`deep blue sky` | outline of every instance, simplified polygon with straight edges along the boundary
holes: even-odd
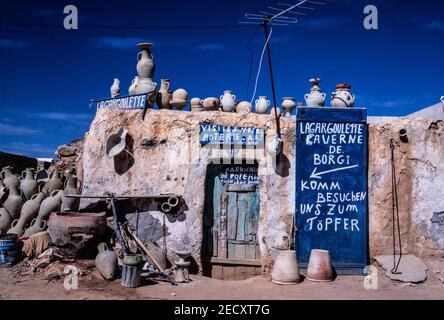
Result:
[[[73,1],[69,0],[49,1],[0,0],[0,150],[41,157],[52,156],[56,147],[83,135],[87,130],[96,110],[88,108],[89,99],[108,97],[113,78],[121,79],[122,93],[126,93],[131,80],[136,74],[137,42],[152,42],[156,45],[153,51],[157,67],[155,79],[159,84],[162,77],[171,78],[173,89],[186,88],[192,97],[220,96],[225,89],[232,89],[239,99],[250,100],[260,54],[264,41],[263,29],[258,30],[250,45],[254,53],[252,79],[248,96],[247,89],[251,56],[247,44],[255,29],[237,25],[245,13],[255,13],[279,2],[293,3],[297,1],[282,0],[166,1]],[[356,0],[325,0],[328,4],[300,19],[298,24],[290,27],[274,27],[271,43],[278,99],[284,96],[294,96],[300,102],[311,87],[307,80],[315,75],[323,78],[321,88],[328,94],[333,91],[336,83],[352,83],[358,106],[367,107],[370,115],[404,115],[436,103],[444,93],[444,4],[440,1],[423,0],[414,5],[410,1]],[[368,4],[378,5],[380,28],[377,32],[363,29],[363,8]],[[77,5],[79,12],[79,30],[67,31],[63,28],[63,8],[69,4]],[[264,64],[257,95],[271,96],[267,65]],[[215,29],[207,26],[228,26]]]

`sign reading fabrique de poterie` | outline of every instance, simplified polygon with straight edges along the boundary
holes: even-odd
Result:
[[[247,145],[258,146],[264,144],[264,130],[260,128],[242,127],[237,127],[217,125],[201,123],[200,126],[200,143],[203,145],[211,144],[209,145]]]
[[[97,109],[122,109],[127,110],[138,109],[142,109],[145,107],[147,100],[147,94],[142,94],[140,95],[135,95],[123,97],[94,101],[96,105]]]

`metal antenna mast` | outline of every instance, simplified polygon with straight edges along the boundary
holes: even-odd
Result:
[[[271,26],[288,26],[291,24],[296,24],[299,20],[294,16],[303,16],[307,13],[296,11],[294,9],[310,10],[314,10],[314,7],[303,6],[304,4],[319,5],[325,5],[325,3],[316,1],[306,0],[301,0],[296,4],[277,3],[277,6],[281,6],[281,8],[268,6],[268,9],[276,12],[272,13],[264,11],[259,11],[259,14],[252,14],[248,13],[244,15],[248,21],[238,22],[241,24],[246,24],[262,26],[264,27],[266,43],[270,77],[272,89],[273,101],[277,126],[277,133],[279,138],[281,138],[280,126],[278,121],[277,104],[275,86],[274,80],[270,46],[269,41],[268,42],[270,33],[269,28]]]

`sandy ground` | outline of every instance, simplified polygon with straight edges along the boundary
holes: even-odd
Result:
[[[387,278],[381,268],[379,271],[378,290],[368,290],[363,287],[364,277],[356,276],[339,276],[333,283],[316,283],[305,280],[297,285],[287,286],[281,286],[273,284],[269,277],[261,276],[241,281],[222,281],[193,275],[191,283],[174,286],[166,282],[149,280],[144,281],[142,287],[135,289],[130,289],[122,287],[119,280],[108,282],[102,279],[94,272],[86,277],[80,277],[78,290],[66,290],[63,285],[63,279],[49,282],[40,276],[33,276],[17,277],[12,269],[0,268],[0,299],[53,300],[98,300],[107,299],[126,300],[130,299],[173,300],[272,300],[289,299],[293,300],[316,299],[362,300],[377,299],[391,300],[396,299],[422,299],[426,300],[437,299],[444,299],[444,283],[438,279],[439,275],[430,269],[428,279],[425,283],[413,285],[394,282]]]

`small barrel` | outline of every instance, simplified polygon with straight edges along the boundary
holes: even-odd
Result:
[[[121,285],[128,288],[136,288],[140,286],[141,276],[142,263],[142,259],[141,255],[128,255],[123,258],[122,274]]]
[[[5,266],[11,266],[17,262],[18,258],[19,249],[18,246],[18,235],[14,234],[6,234],[4,235],[0,235],[0,265]]]

